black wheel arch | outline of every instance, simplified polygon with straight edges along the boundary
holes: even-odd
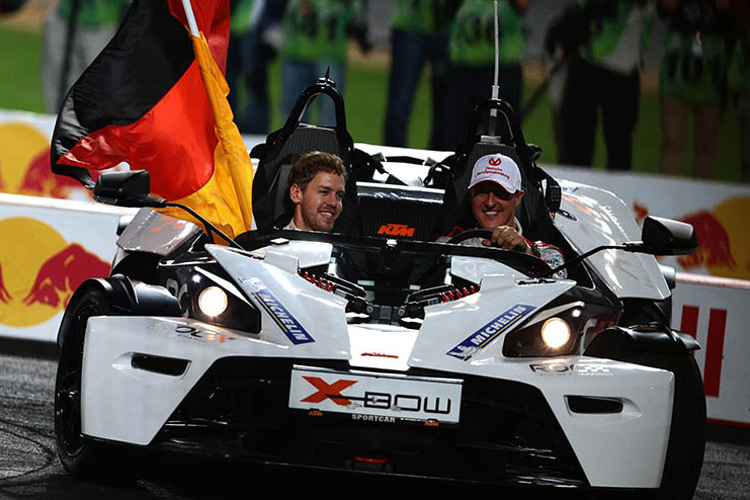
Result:
[[[631,327],[615,326],[606,329],[597,334],[584,351],[584,355],[596,357],[609,357],[614,352],[629,352],[633,350],[667,353],[692,352],[701,348],[697,340],[690,336],[672,329],[661,323],[654,322],[649,324]]]
[[[112,307],[126,315],[142,315],[181,316],[182,312],[178,301],[165,287],[154,285],[131,279],[125,275],[118,274],[104,278],[91,278],[83,282],[76,290],[72,296],[62,320],[57,339],[58,348],[62,346],[64,332],[68,330],[66,326],[70,319],[67,312],[74,309],[74,305],[91,289],[98,289],[103,292]]]

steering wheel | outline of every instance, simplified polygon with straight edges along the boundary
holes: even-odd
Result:
[[[490,229],[477,228],[462,232],[450,238],[446,243],[450,243],[455,244],[460,243],[469,239],[478,238],[482,238],[488,240],[490,240],[493,233]],[[526,253],[523,247],[519,245],[510,250],[517,251],[522,253]]]
[[[446,243],[452,244],[456,244],[460,243],[469,239],[477,238],[490,239],[494,231],[487,229],[479,229],[473,229],[464,231],[450,238]]]

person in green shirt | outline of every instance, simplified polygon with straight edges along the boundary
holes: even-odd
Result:
[[[640,74],[642,55],[647,46],[649,30],[655,7],[652,0],[580,0],[567,8],[550,24],[545,43],[548,53],[561,46],[565,59],[565,80],[560,107],[561,145],[559,160],[563,165],[592,166],[595,138],[599,114],[602,119],[602,128],[607,151],[606,167],[610,170],[628,170],[632,168],[632,139],[637,121],[640,98]]]
[[[728,56],[731,48],[729,9],[729,0],[659,0],[659,11],[668,23],[660,65],[659,82],[662,140],[660,163],[660,172],[669,175],[681,175],[689,118],[692,114],[694,131],[692,175],[702,178],[712,178],[715,170],[717,140],[726,94],[726,83]]]
[[[67,91],[112,38],[131,3],[131,0],[60,0],[55,8],[51,8],[45,20],[43,39],[41,70],[43,97],[47,112],[56,114]]]
[[[349,28],[355,24],[362,25],[362,3],[357,0],[289,0],[282,22],[284,40],[281,53],[282,93],[282,114],[288,116],[302,91],[316,80],[326,75],[330,69],[329,78],[335,82],[337,88],[343,95],[346,83],[346,70]],[[312,106],[318,105],[318,125],[336,125],[334,102],[326,96],[318,96]]]
[[[446,92],[446,85],[449,77],[448,70],[448,48],[450,25],[461,0],[395,0],[390,20],[390,28],[391,62],[389,72],[386,113],[384,124],[384,144],[388,146],[403,147],[407,145],[407,132],[415,93],[424,68],[429,62],[430,74],[432,123],[430,134],[429,147],[434,147],[436,126],[442,121],[438,115],[441,103],[449,98]]]
[[[455,150],[467,135],[474,108],[491,97],[494,80],[495,58],[495,28],[493,0],[463,0],[451,29],[449,52],[450,63],[449,70],[450,78],[447,85],[449,98],[441,103],[443,110],[440,114],[441,121],[438,126],[436,146],[443,150]],[[509,103],[520,118],[522,84],[522,65],[526,52],[527,39],[525,25],[525,14],[532,0],[499,0],[498,5],[498,56],[499,66],[498,71],[499,97]],[[500,136],[508,136],[508,131],[504,120],[498,120]]]
[[[280,33],[280,23],[287,0],[230,0],[231,12],[230,35],[227,55],[226,78],[231,90],[228,99],[235,116],[235,121],[241,133],[263,135],[267,133],[270,125],[270,108],[268,86],[268,68],[277,55],[279,48],[274,36]]]

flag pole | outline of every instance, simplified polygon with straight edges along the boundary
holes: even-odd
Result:
[[[198,28],[190,0],[182,0],[182,2],[191,35],[196,37],[200,37],[200,32]]]
[[[233,120],[232,110],[226,98],[228,87],[223,75],[219,69],[197,25],[190,0],[182,0],[190,33],[194,40],[193,44],[204,84],[216,124],[215,128],[219,141],[225,152],[230,176],[239,204],[240,211],[247,230],[252,228],[252,204],[250,196],[251,186],[246,182],[242,167],[248,168],[252,176],[253,167],[240,133]],[[205,62],[212,67],[203,67],[199,53],[205,53],[204,59],[211,59]],[[206,74],[209,73],[222,80],[220,84]],[[199,46],[204,46],[205,50],[199,50]],[[222,93],[220,99],[217,93]]]

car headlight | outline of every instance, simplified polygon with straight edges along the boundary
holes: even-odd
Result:
[[[552,349],[558,349],[568,343],[571,337],[571,332],[570,327],[564,319],[556,317],[548,319],[542,324],[541,331],[541,337],[545,344]]]
[[[221,315],[226,311],[228,304],[228,298],[226,292],[218,286],[208,286],[201,291],[198,297],[198,306],[203,314],[210,317],[215,317]]]
[[[564,355],[573,353],[578,346],[583,316],[584,302],[578,301],[564,304],[544,310],[532,317],[522,327],[507,334],[503,347],[503,355],[507,357],[540,357]]]
[[[261,317],[260,312],[242,292],[231,282],[202,268],[193,268],[196,272],[188,282],[190,301],[190,308],[188,315],[198,320],[239,331],[254,333],[259,332],[261,327]]]

